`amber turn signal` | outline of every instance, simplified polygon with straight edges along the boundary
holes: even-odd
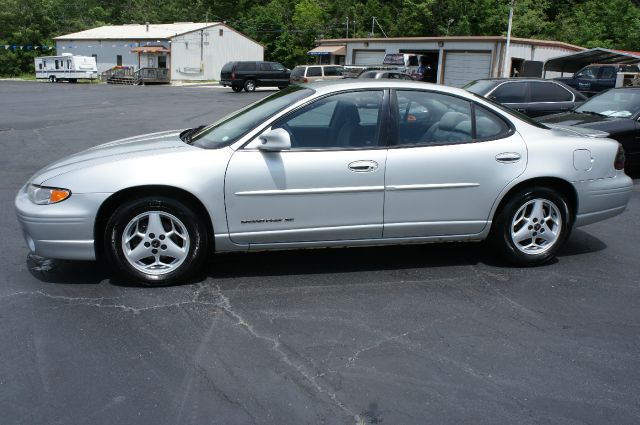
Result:
[[[70,192],[68,190],[58,189],[52,189],[50,192],[50,203],[55,203],[60,202],[66,199],[70,196]]]

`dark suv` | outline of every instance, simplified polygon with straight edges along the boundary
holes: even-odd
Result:
[[[276,87],[283,89],[289,85],[290,71],[281,64],[276,62],[254,61],[236,61],[226,63],[221,70],[220,84],[225,87],[230,86],[235,92],[239,92],[243,89],[248,92],[254,91],[256,87]]]
[[[617,73],[622,72],[636,73],[640,72],[640,68],[636,65],[606,64],[592,64],[581,69],[571,77],[563,78],[555,78],[556,81],[562,82],[588,95],[592,95],[608,89],[616,87]]]

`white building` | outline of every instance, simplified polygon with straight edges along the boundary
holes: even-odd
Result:
[[[498,36],[451,36],[445,37],[358,38],[346,39],[324,39],[318,41],[318,46],[308,53],[317,57],[318,63],[326,63],[350,65],[380,65],[386,54],[403,53],[417,54],[424,57],[434,70],[434,79],[439,83],[454,86],[461,86],[477,78],[501,77],[503,73],[507,38]],[[556,41],[511,38],[508,56],[508,68],[510,76],[522,75],[524,70],[539,69],[541,74],[544,61],[553,57],[583,51],[582,47]]]
[[[54,38],[58,54],[66,53],[95,57],[99,73],[117,66],[131,67],[135,70],[142,68],[153,68],[168,69],[169,80],[219,80],[221,67],[229,61],[244,60],[263,60],[265,47],[223,23],[175,23],[171,24],[160,24],[104,26]]]

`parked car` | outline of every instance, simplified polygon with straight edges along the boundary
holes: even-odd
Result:
[[[407,81],[346,80],[338,82],[293,86],[250,105],[206,127],[157,133],[111,142],[62,159],[35,173],[18,193],[14,204],[29,250],[44,257],[90,260],[104,257],[115,269],[150,286],[183,280],[203,266],[211,252],[429,242],[490,240],[499,254],[514,264],[530,266],[548,262],[566,241],[572,228],[612,217],[625,209],[631,195],[632,180],[623,173],[624,157],[618,141],[588,137],[589,131],[550,129],[493,102],[460,89]],[[419,120],[411,111],[422,111]]]
[[[292,70],[290,78],[290,83],[293,84],[308,83],[318,81],[342,79],[343,78],[344,68],[338,65],[300,65],[302,66],[297,66]]]
[[[471,92],[491,99],[531,117],[536,117],[571,110],[587,100],[586,96],[571,88],[557,81],[534,78],[492,78],[472,81],[463,87]]]
[[[589,95],[592,95],[608,89],[616,87],[617,74],[620,72],[640,72],[639,65],[603,64],[592,64],[583,68],[578,71],[571,77],[556,78],[555,80],[563,83]]]
[[[384,79],[407,80],[415,80],[411,75],[398,71],[386,70],[371,70],[369,71],[365,71],[360,74],[357,78],[364,79]]]
[[[539,121],[548,125],[562,125],[602,131],[608,133],[610,138],[614,139],[621,143],[624,148],[627,159],[627,170],[637,172],[640,168],[640,88],[614,88],[593,97],[574,110],[569,112],[541,117]]]
[[[283,89],[289,85],[290,71],[281,64],[276,62],[252,61],[239,61],[235,62],[229,62],[224,65],[221,72],[220,84],[225,87],[230,86],[235,92],[239,92],[243,89],[248,92],[254,91],[258,87],[276,87]]]

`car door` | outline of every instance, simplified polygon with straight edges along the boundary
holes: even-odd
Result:
[[[529,81],[530,93],[530,102],[527,108],[527,115],[531,117],[535,117],[568,111],[573,108],[575,98],[573,93],[566,89],[556,82],[548,81]]]
[[[589,92],[594,91],[593,84],[597,78],[598,68],[594,67],[586,67],[579,71],[575,74],[573,80],[575,81],[571,85],[580,91]]]
[[[528,110],[529,102],[529,85],[527,81],[514,81],[510,82],[506,82],[498,86],[486,96],[510,108],[526,114],[530,111]]]
[[[592,91],[596,92],[600,92],[615,86],[616,72],[616,67],[612,66],[603,66],[599,69],[597,77],[593,82],[592,87]]]
[[[292,242],[327,241],[381,238],[383,222],[384,181],[386,152],[381,136],[383,101],[388,102],[383,90],[345,91],[319,99],[293,112],[273,123],[272,129],[282,128],[291,136],[291,149],[274,152],[265,152],[256,148],[260,142],[256,140],[234,153],[228,165],[225,182],[225,198],[230,238],[236,243],[265,244]]]
[[[257,62],[258,69],[257,78],[259,86],[271,87],[276,85],[276,73],[272,68],[272,64],[268,62]]]
[[[426,91],[398,90],[397,101],[398,123],[397,136],[388,152],[385,186],[384,221],[384,238],[429,237],[479,234],[485,227],[492,207],[502,190],[526,169],[527,153],[524,141],[508,122],[488,109],[456,96]],[[419,118],[403,112],[412,108],[404,106],[407,102],[419,104],[426,112]],[[419,126],[420,131],[410,131],[405,128]]]
[[[290,77],[290,73],[282,64],[275,62],[270,63],[272,71],[274,74],[274,86],[283,87],[289,84]]]

